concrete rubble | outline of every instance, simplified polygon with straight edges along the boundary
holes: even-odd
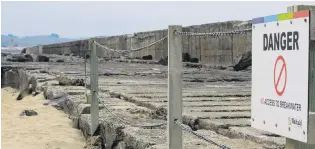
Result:
[[[99,128],[94,136],[91,136],[90,131],[91,118],[90,115],[90,105],[84,102],[84,94],[91,92],[82,85],[73,85],[69,83],[60,84],[58,77],[62,76],[65,80],[80,79],[84,80],[84,59],[77,57],[79,62],[70,63],[56,62],[32,62],[26,63],[6,62],[2,62],[2,73],[12,73],[13,76],[4,75],[1,80],[6,80],[14,77],[18,78],[18,81],[12,82],[8,82],[2,86],[12,86],[17,87],[21,90],[25,89],[31,84],[36,85],[35,91],[43,93],[47,100],[46,106],[52,105],[68,114],[73,123],[73,127],[80,129],[87,140],[93,140],[86,147],[100,148],[123,149],[131,148],[140,149],[161,149],[167,148],[167,131],[166,127],[167,103],[167,66],[157,64],[125,63],[114,61],[103,61],[99,63],[99,90],[100,123]],[[285,142],[285,138],[255,129],[250,127],[250,121],[251,71],[230,71],[230,69],[225,69],[209,67],[184,67],[182,72],[183,102],[183,123],[193,130],[213,140],[218,143],[223,144],[233,149],[261,149],[265,148],[274,149],[284,148]],[[183,148],[188,149],[214,149],[218,147],[200,139],[183,130]],[[87,86],[89,86],[89,65],[88,63],[87,73],[88,79]],[[28,81],[32,77],[36,79],[35,83]],[[9,72],[18,70],[19,73],[15,73]]]

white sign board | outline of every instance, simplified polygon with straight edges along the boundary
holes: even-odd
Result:
[[[251,111],[251,123],[252,127],[280,135],[285,137],[304,142],[307,142],[308,108],[308,77],[309,55],[309,11],[302,12],[283,14],[253,19],[252,31],[252,88]]]

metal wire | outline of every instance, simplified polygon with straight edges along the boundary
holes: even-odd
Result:
[[[205,137],[200,134],[199,134],[194,131],[193,131],[187,126],[183,124],[177,120],[173,121],[184,130],[187,132],[188,132],[196,136],[201,139],[206,141],[211,144],[215,145],[222,149],[232,149],[222,144],[217,143]]]
[[[229,35],[227,36],[241,34],[245,34],[252,31],[251,27],[250,29],[237,30],[224,32],[217,32],[203,33],[187,32],[179,32],[177,31],[173,34],[177,35],[184,36],[191,36],[206,37],[213,37],[224,36]]]
[[[100,47],[107,50],[114,52],[122,53],[129,52],[133,52],[142,50],[150,47],[166,39],[168,37],[166,36],[161,39],[154,42],[150,44],[139,48],[128,50],[118,50],[112,49],[106,46],[102,45],[95,41],[94,40],[94,44],[95,44]]]
[[[107,111],[117,119],[122,122],[133,127],[148,128],[159,127],[163,126],[167,124],[166,122],[161,124],[149,125],[141,125],[133,124],[121,118],[115,114],[108,108],[107,107],[103,102],[101,104],[103,105],[106,111]]]

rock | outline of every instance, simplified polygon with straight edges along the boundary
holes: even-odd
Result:
[[[78,55],[71,53],[70,56],[77,57]]]
[[[158,63],[164,66],[167,66],[168,64],[168,57],[164,58],[161,58]]]
[[[142,59],[145,60],[152,60],[152,55],[145,55],[147,56],[143,56]]]
[[[33,96],[37,96],[39,93],[40,92],[33,91],[32,94]]]
[[[237,58],[236,63],[233,67],[235,71],[238,71],[243,70],[252,65],[252,55],[251,51],[248,51]]]
[[[61,76],[57,78],[57,79],[59,83],[59,85],[68,86],[84,86],[85,84],[83,79],[71,78],[65,76]]]
[[[28,60],[26,61],[33,62],[34,61],[33,57],[29,54],[25,54],[24,57]]]
[[[192,63],[198,63],[199,61],[199,59],[197,58],[191,58],[190,61]]]
[[[29,95],[28,92],[28,90],[27,90],[20,92],[20,93],[16,99],[17,100],[21,100],[25,97]]]
[[[22,53],[26,53],[26,48],[22,48],[24,49],[20,52]]]
[[[190,61],[190,57],[189,53],[183,53],[182,56],[182,62],[189,62]]]
[[[49,57],[42,55],[38,55],[36,59],[36,62],[49,62]]]
[[[88,136],[86,140],[86,148],[89,149],[95,149],[93,148],[97,149],[100,149],[105,148],[104,143],[103,145],[101,136]]]
[[[95,136],[91,137],[91,144],[94,146],[101,146],[102,144],[101,137],[99,136]]]
[[[64,60],[63,59],[59,59],[55,62],[64,62]]]
[[[50,100],[42,105],[48,106],[46,105],[50,105],[54,107],[58,110],[63,110],[65,105],[65,103],[68,97],[66,93],[62,93],[64,92],[53,94],[55,93],[50,92],[48,96],[47,94],[47,99]]]
[[[6,53],[1,53],[1,56],[5,57],[9,54]]]
[[[39,70],[40,73],[48,73],[48,71],[46,70]]]
[[[157,108],[157,109],[153,111],[149,114],[151,118],[156,119],[162,119],[166,120],[167,113],[167,109],[161,108]]]
[[[36,111],[32,110],[23,110],[20,115],[21,116],[26,116],[24,115],[29,116],[34,116],[38,115]]]
[[[190,68],[201,68],[203,66],[199,64],[185,63],[187,64],[184,64],[185,67]]]
[[[24,56],[20,55],[14,55],[10,58],[9,56],[7,59],[7,61],[16,62],[24,62],[28,61]]]
[[[128,148],[128,147],[124,141],[119,141],[119,144],[118,142],[117,146],[114,147],[114,149],[124,149]]]
[[[29,92],[30,90],[29,94],[33,93],[31,92],[36,92],[37,85],[37,81],[35,77],[34,76],[30,78],[29,78],[28,82],[29,88]]]

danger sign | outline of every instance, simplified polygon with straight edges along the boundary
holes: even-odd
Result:
[[[304,142],[307,142],[308,106],[308,86],[309,42],[309,11],[301,11],[301,12],[281,14],[258,18],[252,20],[252,78],[251,121],[252,127],[280,135],[289,138]]]
[[[278,56],[278,58],[276,60],[274,68],[274,85],[276,93],[280,96],[284,93],[286,86],[287,77],[287,73],[286,64],[284,59],[283,56]],[[280,85],[281,81],[284,82],[283,85]],[[278,71],[276,70],[280,70],[280,72]]]

